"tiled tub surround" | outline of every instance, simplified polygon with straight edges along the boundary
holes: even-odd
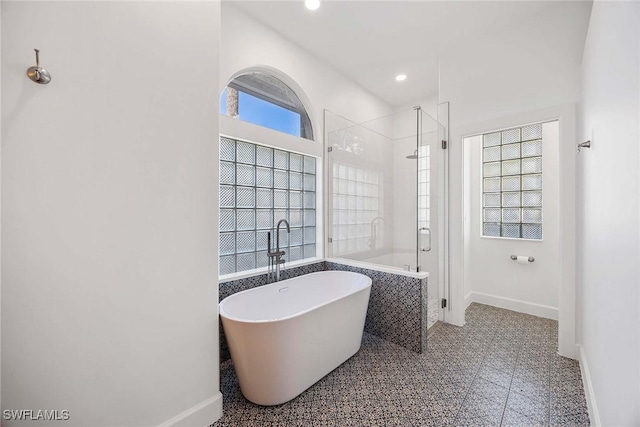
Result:
[[[248,402],[240,393],[232,362],[224,362],[221,371],[221,390],[223,394],[223,417],[213,427],[270,426],[498,426],[589,426],[589,419],[578,362],[557,355],[557,322],[550,320],[475,303],[467,309],[466,325],[462,327],[440,324],[430,330],[427,353],[418,354],[369,334],[364,334],[361,351],[292,401],[273,407],[261,407]]]
[[[439,316],[441,300],[439,297],[437,287],[432,280],[431,283],[428,287],[428,292],[427,315],[427,329],[429,329],[439,320]]]
[[[357,262],[400,269],[404,270],[403,266],[410,265],[415,262],[416,255],[415,251],[408,251],[388,249],[377,249],[358,252],[341,257],[342,260],[352,260]],[[439,296],[437,283],[434,276],[429,275],[427,319],[427,329],[431,328],[438,320],[441,301]],[[421,256],[425,256],[428,254],[423,252]]]
[[[326,269],[331,270],[339,270],[357,272],[372,278],[372,286],[365,326],[365,332],[372,334],[413,351],[420,353],[426,351],[427,317],[427,278],[421,279],[408,276],[341,264],[334,262],[326,262]]]
[[[318,271],[333,270],[351,271],[363,274],[373,279],[364,331],[372,334],[416,352],[422,352],[426,349],[427,313],[427,279],[419,279],[403,275],[344,265],[334,262],[321,261],[316,263],[288,269],[282,272],[282,280]],[[267,274],[220,283],[219,290],[219,300],[221,301],[228,296],[238,292],[267,284]],[[230,359],[230,354],[222,326],[220,324],[220,362]]]

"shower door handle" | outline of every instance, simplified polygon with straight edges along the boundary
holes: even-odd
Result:
[[[420,251],[427,252],[431,251],[431,231],[428,227],[423,227],[419,229],[420,243]],[[429,235],[428,236],[428,246],[425,248],[422,244],[422,236],[425,234]],[[425,232],[427,233],[423,233],[423,231]]]

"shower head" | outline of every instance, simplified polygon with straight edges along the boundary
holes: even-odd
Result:
[[[406,156],[407,159],[411,159],[413,160],[418,159],[418,152],[416,149],[412,155],[410,155]]]

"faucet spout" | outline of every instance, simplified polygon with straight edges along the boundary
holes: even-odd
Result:
[[[291,234],[290,233],[290,226],[287,220],[286,219],[282,219],[277,223],[276,232],[276,251],[279,252],[280,250],[279,242],[280,230],[282,224],[283,222],[286,226],[287,233]]]
[[[276,232],[276,248],[275,252],[271,252],[270,243],[270,234],[268,234],[269,247],[268,256],[274,260],[275,268],[275,281],[280,281],[280,265],[286,261],[281,257],[285,255],[285,251],[280,250],[280,229],[283,223],[286,227],[287,233],[291,234],[290,233],[290,225],[286,219],[282,219],[277,223]]]

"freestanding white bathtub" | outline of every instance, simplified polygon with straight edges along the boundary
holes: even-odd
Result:
[[[276,405],[284,403],[294,398],[355,354],[360,348],[372,282],[370,278],[359,273],[340,271],[324,271],[309,274],[240,292],[225,298],[219,305],[223,326],[242,393],[249,401],[261,405]]]

